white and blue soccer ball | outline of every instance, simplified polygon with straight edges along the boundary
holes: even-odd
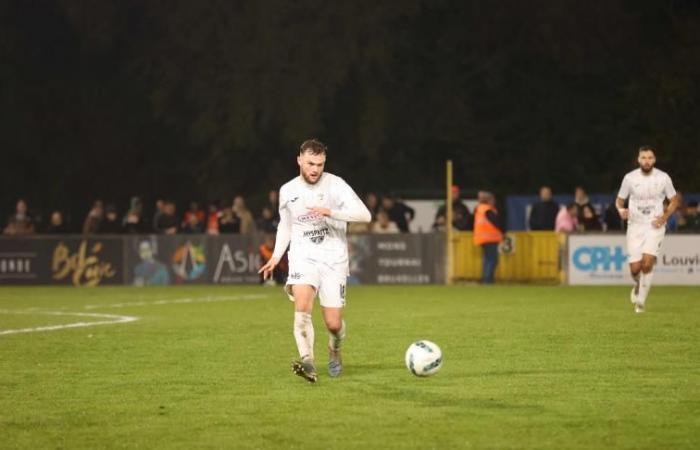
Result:
[[[405,356],[405,362],[406,366],[411,373],[420,377],[425,377],[433,375],[439,371],[442,366],[443,359],[441,350],[437,344],[427,340],[421,340],[411,344],[407,350]]]

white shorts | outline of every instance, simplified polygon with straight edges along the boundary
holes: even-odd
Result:
[[[642,261],[642,254],[648,254],[657,257],[665,235],[666,227],[655,228],[650,224],[629,224],[627,231],[627,249],[629,256],[629,263]]]
[[[289,266],[289,273],[286,283],[285,290],[289,296],[290,300],[294,301],[291,291],[291,285],[312,285],[318,294],[321,306],[335,308],[341,308],[345,306],[346,300],[346,283],[347,277],[345,269],[335,268],[328,264],[310,260],[302,260],[300,261],[290,261]]]

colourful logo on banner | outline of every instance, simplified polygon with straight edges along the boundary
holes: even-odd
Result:
[[[191,281],[200,277],[206,271],[206,260],[204,248],[201,244],[197,245],[187,242],[186,244],[177,248],[174,253],[172,259],[172,267],[175,274],[182,281]]]
[[[95,242],[88,248],[88,241],[81,241],[77,252],[72,254],[67,246],[61,241],[53,251],[52,266],[53,279],[58,281],[66,279],[70,277],[74,286],[98,286],[102,280],[115,277],[116,271],[111,264],[100,260],[100,254],[103,249],[103,244],[100,242]]]
[[[584,271],[595,271],[602,270],[606,272],[613,270],[618,272],[622,271],[623,266],[627,259],[621,246],[582,246],[575,250],[572,256],[574,266],[579,270]]]

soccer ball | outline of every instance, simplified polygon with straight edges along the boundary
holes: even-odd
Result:
[[[406,366],[411,373],[417,376],[424,377],[432,375],[438,372],[442,365],[442,350],[434,343],[427,340],[421,340],[411,344],[407,350],[405,356],[405,362]]]

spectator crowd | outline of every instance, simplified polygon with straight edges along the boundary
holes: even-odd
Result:
[[[278,207],[279,200],[277,191],[271,190],[257,214],[253,213],[242,195],[235,196],[231,202],[212,202],[205,208],[198,202],[192,201],[182,213],[178,212],[176,202],[168,199],[159,199],[154,202],[153,209],[147,212],[140,197],[132,197],[126,208],[122,211],[114,204],[95,200],[81,222],[71,222],[61,210],[50,211],[46,222],[43,215],[31,210],[27,201],[21,198],[16,202],[15,211],[6,221],[2,231],[4,235],[59,234],[73,233],[92,234],[230,234],[275,233],[279,222]],[[585,189],[580,186],[575,189],[573,202],[561,206],[554,200],[552,189],[546,185],[539,189],[539,198],[530,208],[528,222],[529,230],[550,230],[562,232],[622,231],[623,225],[613,203],[605,206],[591,204]],[[371,192],[365,195],[364,200],[372,215],[372,220],[369,224],[349,223],[349,233],[407,233],[411,222],[415,216],[415,210],[399,199],[388,195],[380,196]],[[700,217],[697,201],[689,201],[681,206],[668,222],[669,231],[700,232]],[[460,190],[453,186],[452,225],[456,231],[474,230],[474,214],[460,197]],[[432,228],[436,231],[444,230],[446,225],[446,209],[443,204],[436,212]],[[502,219],[499,214],[499,228],[503,229]]]
[[[574,232],[619,231],[623,229],[623,223],[612,201],[609,205],[598,205],[598,209],[591,203],[585,189],[579,185],[575,189],[573,202],[563,205],[559,205],[554,201],[551,188],[547,186],[540,187],[539,200],[533,204],[530,210],[528,225],[530,230],[551,230],[569,233]],[[681,201],[681,206],[672,214],[667,223],[668,230],[672,232],[700,232],[700,217],[698,213],[698,201],[690,201],[686,203]]]
[[[279,221],[279,200],[277,191],[271,190],[257,215],[253,213],[242,195],[235,196],[230,203],[212,202],[204,209],[199,202],[192,201],[182,213],[178,212],[176,202],[168,199],[159,199],[154,202],[152,211],[147,211],[140,197],[133,196],[124,210],[120,211],[114,203],[106,203],[102,200],[94,200],[83,220],[77,223],[72,221],[63,211],[53,210],[48,214],[49,220],[44,222],[42,213],[31,210],[26,199],[21,198],[17,200],[14,213],[8,218],[2,230],[4,235],[18,236],[37,234],[57,234],[80,233],[84,235],[101,234],[162,234],[166,235],[181,234],[242,234],[247,235],[255,233],[272,234],[276,232]],[[365,199],[372,213],[373,221],[368,224],[351,224],[351,232],[403,233],[409,232],[409,224],[414,217],[415,211],[399,200],[388,196],[379,197],[371,192]]]

